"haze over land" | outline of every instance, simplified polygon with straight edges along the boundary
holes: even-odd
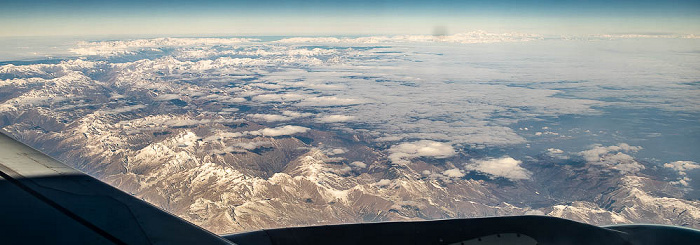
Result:
[[[397,35],[350,37],[313,37],[157,38],[106,40],[85,40],[47,49],[41,54],[12,53],[26,61],[6,58],[0,67],[0,126],[15,137],[83,171],[217,233],[300,225],[526,214],[544,214],[599,224],[644,222],[700,227],[700,156],[697,149],[700,137],[699,39],[691,34],[609,34],[554,37],[520,32],[471,31],[442,36],[424,35]],[[37,59],[49,53],[53,58]]]

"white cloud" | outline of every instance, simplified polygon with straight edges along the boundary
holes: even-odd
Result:
[[[548,153],[553,154],[563,154],[564,152],[563,150],[554,148],[551,148],[547,149]]]
[[[282,116],[284,115],[266,114],[248,114],[247,117],[254,120],[258,120],[268,122],[273,122],[288,121],[293,119],[292,117]]]
[[[566,160],[570,158],[570,156],[563,151],[564,150],[553,148],[548,148],[546,154],[547,155],[553,158],[564,160]]]
[[[581,37],[577,38],[573,37],[564,37],[567,39],[585,39],[589,40],[602,39],[646,39],[650,38],[655,39],[700,39],[700,36],[693,34],[600,34],[598,35],[593,35],[585,37]]]
[[[266,128],[258,130],[253,131],[231,132],[218,132],[213,135],[207,137],[202,141],[209,142],[220,140],[224,140],[232,138],[237,138],[249,136],[262,136],[271,137],[286,136],[306,132],[311,129],[305,127],[290,125],[283,126],[272,128]]]
[[[495,177],[503,177],[508,179],[515,180],[529,179],[532,174],[527,170],[521,167],[520,165],[522,162],[513,158],[506,156],[499,158],[493,158],[477,160],[474,160],[469,163],[465,165],[465,169],[477,171],[488,174]]]
[[[382,187],[390,185],[392,183],[391,180],[387,179],[382,179],[376,183],[376,185]]]
[[[636,173],[646,168],[635,160],[633,157],[622,152],[628,152],[635,153],[643,148],[639,146],[631,146],[625,143],[611,146],[594,145],[590,150],[583,151],[579,153],[589,165],[590,164],[607,166],[624,173]]]
[[[687,187],[689,186],[689,183],[687,183],[691,181],[691,179],[689,177],[685,176],[686,177],[682,177],[676,181],[672,181],[669,183],[676,185],[681,185]]]
[[[408,35],[386,36],[376,36],[352,38],[318,37],[300,37],[286,38],[275,42],[284,44],[293,43],[393,43],[410,42],[414,43],[435,42],[460,43],[466,44],[473,43],[489,43],[512,42],[522,42],[542,39],[541,35],[521,33],[491,33],[484,31],[474,31],[472,32],[460,33],[452,35],[439,36],[427,35]]]
[[[269,147],[273,146],[271,142],[265,141],[255,141],[253,142],[240,142],[232,144],[226,147],[222,150],[217,149],[211,150],[211,153],[215,154],[236,153],[244,153],[248,151],[252,151],[259,148],[264,147]]]
[[[355,161],[351,163],[350,162],[350,166],[357,168],[366,168],[367,166],[368,165],[363,162],[359,161]]]
[[[587,162],[597,162],[602,160],[602,157],[606,156],[612,152],[636,152],[642,149],[642,147],[636,146],[631,146],[625,143],[620,144],[606,147],[601,145],[593,145],[592,149],[580,152],[580,156],[581,154]]]
[[[348,166],[343,166],[345,167],[337,168],[333,168],[329,169],[329,171],[334,173],[338,175],[345,175],[349,174],[352,170],[352,168]]]
[[[536,136],[548,135],[552,135],[556,136],[559,135],[559,134],[555,132],[546,131],[544,132],[536,132],[535,135]]]
[[[267,94],[259,95],[252,97],[252,100],[256,101],[267,102],[280,102],[284,101],[288,102],[299,101],[303,99],[309,97],[306,95],[291,93],[284,93],[282,94]]]
[[[354,116],[340,115],[327,115],[329,116],[325,116],[318,118],[317,119],[318,122],[326,123],[330,123],[345,122],[355,119],[355,117]]]
[[[244,98],[231,98],[227,101],[231,102],[236,103],[246,102],[247,100]]]
[[[465,173],[461,170],[457,168],[452,168],[454,169],[451,169],[443,171],[443,175],[444,175],[451,178],[460,178],[465,176]]]
[[[245,98],[229,96],[229,95],[210,94],[196,99],[212,100],[220,102],[231,103],[240,103],[248,101]]]
[[[340,148],[334,148],[336,149],[332,149],[329,153],[331,154],[329,155],[335,155],[347,153],[346,152],[344,149]]]
[[[290,38],[285,38],[274,42],[279,43],[331,43],[337,43],[342,41],[343,39],[332,37],[294,37]]]
[[[123,113],[140,109],[147,107],[144,105],[131,105],[133,106],[128,106],[117,108],[105,110],[101,110],[100,112],[102,113],[109,114],[116,114]]]
[[[256,83],[251,85],[257,87],[271,90],[275,90],[283,88],[283,86],[278,84],[264,83]]]
[[[404,137],[398,136],[386,136],[382,137],[379,137],[374,140],[377,142],[386,142],[399,141],[403,139],[404,139]]]
[[[677,171],[680,177],[677,181],[672,181],[671,183],[680,185],[688,187],[691,180],[691,178],[687,177],[687,171],[696,169],[700,169],[700,164],[698,164],[692,161],[674,161],[676,162],[665,163],[663,167],[670,168]]]
[[[343,106],[356,105],[366,103],[362,100],[353,98],[342,98],[334,96],[323,96],[321,97],[313,97],[305,99],[297,104],[299,106],[316,106],[320,107],[335,106]]]
[[[250,134],[253,135],[261,135],[271,137],[283,136],[290,135],[307,132],[307,131],[311,129],[305,127],[290,125],[285,125],[287,126],[283,126],[274,128],[267,128],[256,131],[251,131]]]
[[[254,120],[260,120],[268,122],[274,122],[287,121],[298,118],[313,116],[313,114],[311,113],[306,113],[290,111],[284,111],[283,110],[282,115],[272,114],[252,114],[246,115],[250,118]]]
[[[535,34],[517,33],[491,33],[483,31],[474,31],[472,32],[460,33],[452,35],[439,36],[417,35],[397,36],[393,38],[395,41],[418,42],[438,42],[461,43],[465,44],[474,43],[489,43],[512,42],[523,42],[543,39],[540,35]]]
[[[233,147],[242,148],[248,150],[254,150],[261,147],[267,147],[272,145],[272,143],[267,141],[258,141],[254,142],[242,142],[231,145]]]
[[[157,96],[152,100],[159,101],[164,101],[169,100],[178,99],[181,97],[177,94],[161,94]]]
[[[447,158],[456,155],[455,149],[451,145],[444,143],[428,140],[415,141],[417,142],[403,143],[392,146],[389,150],[389,158],[393,164],[409,164],[411,159],[420,157]]]
[[[292,111],[283,111],[282,114],[289,117],[296,118],[309,117],[315,115],[312,113],[308,113]]]
[[[692,161],[676,161],[674,162],[666,163],[665,162],[664,167],[673,169],[677,171],[682,175],[686,175],[685,171],[695,169],[700,169],[700,165]]]
[[[213,135],[207,137],[202,140],[205,142],[209,142],[221,140],[225,140],[231,138],[237,138],[245,136],[247,132],[220,132]]]

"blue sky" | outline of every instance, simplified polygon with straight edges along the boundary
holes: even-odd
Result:
[[[388,34],[430,34],[436,26],[443,26],[451,33],[475,30],[528,32],[546,34],[669,33],[696,34],[700,31],[700,1],[616,1],[612,4],[605,1],[549,1],[371,1],[367,0],[353,1],[221,1],[208,0],[200,1],[66,1],[46,0],[0,1],[0,36],[21,36],[158,35],[361,35]]]

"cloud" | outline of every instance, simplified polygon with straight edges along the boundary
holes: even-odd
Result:
[[[398,136],[385,136],[383,137],[379,137],[374,139],[374,141],[379,142],[386,142],[399,141],[403,139],[404,139],[404,137]]]
[[[520,166],[522,162],[513,158],[506,156],[499,158],[492,158],[477,160],[473,160],[469,163],[465,165],[465,169],[472,170],[488,174],[495,177],[501,177],[513,180],[519,180],[528,179],[531,177],[532,173],[525,169]]]
[[[674,162],[666,163],[665,162],[664,167],[673,169],[677,171],[683,175],[685,175],[687,170],[698,169],[700,168],[700,165],[692,161],[676,161]]]
[[[570,158],[563,150],[554,148],[548,148],[546,154],[547,155],[553,158],[564,160],[566,160]]]
[[[306,95],[291,93],[282,93],[280,94],[267,94],[259,95],[252,97],[253,102],[254,101],[269,102],[280,102],[284,101],[288,102],[299,101],[303,99],[309,97]]]
[[[196,99],[202,99],[220,101],[218,102],[235,103],[240,103],[245,102],[248,100],[247,99],[239,97],[235,97],[224,95],[212,94],[211,94],[204,96]]]
[[[299,106],[315,106],[319,107],[336,106],[343,106],[356,105],[361,104],[366,102],[362,100],[353,98],[342,98],[334,96],[324,96],[320,97],[313,97],[305,99],[297,104]]]
[[[327,115],[329,116],[325,116],[318,118],[317,119],[318,122],[326,123],[330,123],[345,122],[355,119],[355,117],[354,116],[338,115]]]
[[[330,168],[329,171],[338,175],[345,175],[349,174],[352,170],[352,168],[348,166],[343,166],[345,167],[335,168]]]
[[[460,43],[464,44],[481,43],[490,43],[513,42],[524,42],[538,40],[542,40],[541,36],[536,34],[518,33],[514,32],[508,33],[491,33],[484,31],[474,31],[472,32],[460,33],[452,35],[437,36],[419,35],[396,36],[392,38],[394,41],[417,42],[437,42]]]
[[[287,126],[283,126],[274,128],[267,128],[256,131],[250,131],[249,134],[254,135],[261,135],[271,137],[283,136],[306,132],[311,129],[305,127],[290,125],[285,125]]]
[[[607,40],[618,39],[678,39],[700,39],[700,36],[693,34],[600,34],[596,35],[593,35],[585,37],[562,37],[565,39],[583,39],[590,40],[603,39]]]
[[[178,99],[180,98],[180,95],[176,94],[161,94],[157,96],[152,100],[159,101],[164,101]]]
[[[564,152],[563,150],[554,148],[551,148],[547,149],[548,153],[553,154],[563,154]]]
[[[628,152],[635,153],[643,148],[639,146],[631,146],[625,143],[611,146],[594,145],[590,150],[583,151],[579,153],[587,163],[595,165],[601,165],[610,167],[623,173],[636,173],[646,168],[644,166],[635,161],[633,157],[622,152]]]
[[[451,169],[443,171],[443,175],[444,175],[451,178],[460,178],[465,176],[465,173],[461,170],[457,168],[452,168],[454,169]]]
[[[248,130],[244,132],[219,132],[213,135],[207,137],[202,140],[205,142],[211,142],[220,140],[224,140],[232,138],[238,138],[247,135]]]
[[[248,114],[247,117],[254,120],[258,120],[268,122],[273,122],[288,121],[294,119],[291,117],[281,115],[269,114]]]
[[[244,153],[248,151],[252,151],[259,148],[264,147],[269,147],[273,146],[271,142],[265,141],[256,141],[254,142],[240,142],[232,144],[228,146],[222,150],[216,149],[211,150],[210,153],[216,154],[235,153]]]
[[[213,135],[207,137],[202,140],[206,142],[210,142],[220,140],[225,140],[231,138],[237,138],[249,136],[262,136],[271,137],[286,136],[306,132],[311,129],[305,127],[290,125],[287,125],[274,128],[266,128],[258,130],[252,131],[230,132],[219,132]]]
[[[692,180],[687,176],[687,171],[696,169],[700,169],[700,164],[698,164],[692,161],[674,161],[676,162],[665,163],[663,166],[667,168],[670,168],[677,171],[680,177],[677,181],[673,181],[670,183],[686,186],[686,188],[689,184],[688,182]]]
[[[689,183],[692,179],[686,176],[683,176],[676,181],[672,181],[669,183],[676,185],[681,185],[687,187],[689,186]]]
[[[477,31],[467,32],[450,35],[443,35],[439,36],[431,35],[406,35],[384,36],[373,36],[353,38],[319,37],[298,37],[286,38],[273,42],[284,44],[315,43],[328,44],[348,43],[353,44],[399,43],[458,43],[465,44],[488,43],[521,42],[527,42],[539,40],[544,40],[543,36],[536,34],[514,32],[502,33],[495,33],[478,30]],[[566,36],[562,36],[562,40],[576,40],[580,39],[589,40],[597,40],[602,39],[609,40],[613,39],[664,38],[697,39],[700,38],[699,36],[692,34],[617,34],[613,35],[609,34],[601,34],[582,37]]]
[[[313,113],[306,113],[290,111],[284,111],[283,110],[282,115],[272,114],[250,114],[246,116],[254,120],[259,120],[269,122],[274,122],[287,121],[299,118],[313,116]]]
[[[265,89],[274,90],[275,90],[283,88],[283,86],[278,84],[264,83],[257,83],[250,85],[253,86]]]
[[[337,155],[346,153],[346,150],[345,150],[341,148],[336,148],[331,150],[326,154],[329,155]]]
[[[637,152],[643,148],[639,146],[631,146],[625,143],[620,144],[606,147],[601,145],[592,145],[592,149],[580,152],[580,155],[583,156],[586,161],[591,162],[596,162],[601,160],[601,158],[607,155],[612,152]]]
[[[136,110],[144,108],[146,108],[146,106],[144,105],[131,105],[133,106],[128,106],[117,108],[105,110],[101,110],[100,112],[102,113],[109,114],[118,114]]]
[[[416,43],[435,42],[458,43],[466,44],[475,43],[490,43],[513,42],[523,42],[537,40],[541,40],[542,36],[535,34],[517,33],[513,32],[509,33],[492,33],[480,30],[470,32],[439,36],[427,35],[407,35],[385,36],[376,36],[352,38],[318,37],[300,37],[286,38],[274,42],[279,43],[287,44],[304,43],[390,43]]]
[[[359,161],[355,161],[349,164],[351,167],[360,168],[366,168],[367,166],[368,165],[363,162]]]
[[[430,157],[439,159],[446,158],[456,155],[455,149],[451,145],[444,143],[428,140],[415,141],[417,142],[404,143],[392,146],[389,150],[389,158],[393,164],[409,164],[411,159],[422,157]]]
[[[312,113],[299,112],[293,111],[283,111],[282,114],[289,117],[296,118],[309,117],[315,115]]]
[[[559,133],[547,131],[543,132],[536,132],[535,135],[536,136],[548,135],[552,135],[556,136],[560,134]]]
[[[255,142],[245,142],[237,143],[230,146],[234,147],[241,148],[248,150],[254,150],[261,147],[267,147],[272,145],[272,143],[267,141],[257,141]]]
[[[384,187],[389,185],[393,182],[391,180],[387,179],[382,179],[376,183],[376,186]]]

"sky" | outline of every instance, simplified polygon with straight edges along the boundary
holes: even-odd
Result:
[[[520,32],[557,35],[583,35],[633,33],[638,34],[657,33],[700,34],[700,1],[671,0],[667,1],[610,1],[592,0],[585,1],[553,0],[458,1],[452,0],[424,1],[363,0],[355,1],[307,1],[301,0],[279,1],[227,1],[213,0],[191,1],[176,0],[168,1],[157,0],[153,1],[91,1],[83,0],[73,1],[39,0],[14,1],[0,0],[0,37],[34,36],[98,36],[121,35],[182,36],[215,35],[224,36],[259,35],[325,35],[430,34],[440,29],[450,33],[483,30],[495,32]]]

